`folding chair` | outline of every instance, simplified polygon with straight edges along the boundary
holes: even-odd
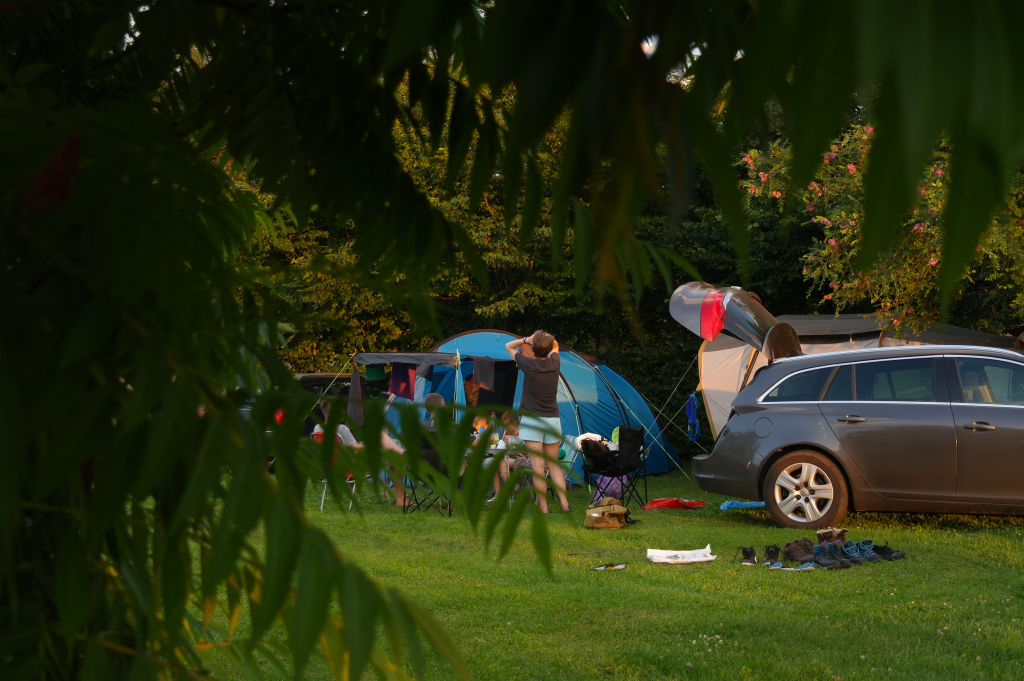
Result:
[[[611,451],[599,442],[587,440],[582,443],[584,458],[583,470],[585,474],[596,487],[598,497],[606,496],[606,492],[615,479],[625,477],[622,495],[623,505],[627,507],[633,502],[639,503],[641,507],[647,502],[646,465],[646,452],[643,446],[644,429],[621,426],[619,432],[619,451]],[[638,487],[639,481],[643,479],[643,490],[642,495]]]
[[[442,517],[446,516],[446,512],[442,508],[442,498],[447,505],[447,517],[451,517],[453,510],[450,500],[432,487],[427,480],[406,478],[405,480],[408,484],[413,503],[403,508],[403,514],[410,514],[427,507],[434,507]],[[424,448],[421,452],[421,459],[423,463],[428,463],[443,474],[447,475],[446,470],[441,466],[439,454],[435,450]]]

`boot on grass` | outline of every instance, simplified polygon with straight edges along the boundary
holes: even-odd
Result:
[[[872,540],[865,540],[858,543],[858,548],[862,556],[869,562],[878,562],[883,560],[883,557],[879,555],[875,552]]]

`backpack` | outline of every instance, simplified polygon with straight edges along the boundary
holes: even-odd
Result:
[[[605,497],[596,503],[590,505],[586,511],[584,523],[584,527],[588,529],[619,529],[628,523],[628,509],[621,505],[620,501],[612,497]]]

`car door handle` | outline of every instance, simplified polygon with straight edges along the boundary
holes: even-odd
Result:
[[[978,430],[995,430],[996,427],[984,422],[975,422],[972,424],[966,424],[963,426],[965,429]]]
[[[840,422],[852,423],[856,423],[865,422],[866,418],[861,417],[854,415],[848,415],[836,420]]]

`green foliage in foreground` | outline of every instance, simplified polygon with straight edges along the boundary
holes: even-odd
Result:
[[[730,563],[738,546],[782,543],[802,536],[799,531],[777,528],[764,511],[718,511],[724,497],[702,493],[678,472],[651,479],[651,497],[677,496],[708,501],[703,510],[634,512],[641,524],[619,531],[589,531],[581,528],[586,491],[573,492],[573,515],[549,517],[554,579],[548,580],[529,547],[529,527],[523,526],[509,555],[498,563],[480,549],[470,527],[457,517],[445,520],[434,512],[404,516],[367,495],[362,517],[327,504],[319,514],[319,486],[312,486],[305,499],[312,523],[326,532],[383,585],[398,585],[435,613],[462,652],[472,676],[478,679],[650,680],[691,679],[803,679],[813,681],[844,679],[1016,679],[1024,675],[1024,584],[1019,544],[1024,534],[1024,518],[854,513],[844,523],[854,538],[870,538],[908,551],[909,559],[836,571],[792,574]],[[702,549],[709,542],[718,559],[712,563],[683,566],[655,565],[645,561],[645,548]],[[429,678],[450,678],[450,666],[437,656],[428,657]],[[626,560],[630,566],[623,572],[590,572],[590,566]]]
[[[520,238],[526,243],[539,218],[538,142],[566,111],[572,116],[551,207],[553,256],[560,254],[572,212],[578,288],[594,273],[624,299],[641,295],[669,258],[633,230],[646,198],[670,199],[672,224],[682,217],[699,155],[739,252],[746,254],[746,231],[729,150],[761,120],[766,100],[782,101],[793,138],[793,183],[801,187],[846,114],[845,97],[861,84],[881,84],[877,132],[865,185],[865,259],[883,249],[913,203],[922,165],[942,131],[953,139],[942,287],[958,277],[1024,152],[1020,35],[1022,5],[1016,2],[960,3],[933,11],[930,3],[794,3],[789,10],[744,0],[677,2],[537,2],[420,1],[245,0],[226,2],[99,0],[95,2],[3,3],[0,14],[0,472],[0,678],[77,679],[205,675],[216,635],[203,625],[217,608],[254,607],[250,638],[216,650],[250,652],[275,620],[283,619],[287,637],[260,658],[281,657],[299,673],[315,647],[331,660],[336,678],[356,677],[369,665],[383,678],[396,678],[422,630],[459,670],[458,656],[424,613],[399,594],[377,590],[302,509],[308,479],[330,468],[331,450],[299,442],[299,417],[312,407],[276,355],[285,324],[302,320],[240,260],[242,248],[289,221],[301,229],[315,212],[332,231],[351,224],[360,258],[346,267],[423,321],[433,316],[425,285],[446,259],[462,255],[481,282],[485,271],[477,245],[422,194],[396,158],[392,129],[422,111],[421,135],[436,147],[450,109],[448,179],[453,181],[473,153],[468,195],[474,204],[496,170],[504,176],[505,226],[522,214]],[[263,207],[223,171],[229,162],[259,178],[275,204]],[[514,89],[516,108],[499,127],[491,98]],[[391,663],[366,633],[384,624]],[[662,148],[673,191],[665,197],[657,170]],[[364,461],[371,470],[391,463],[371,446]],[[465,510],[472,516],[483,490],[466,489]],[[280,455],[276,480],[263,472],[267,454]],[[257,530],[266,534],[265,552],[247,544]],[[238,406],[255,398],[251,421],[240,418]],[[645,55],[640,43],[656,33],[660,46]],[[595,193],[589,209],[578,201],[587,187]],[[721,127],[708,116],[712,109],[726,113]],[[395,96],[402,82],[410,88],[407,102]],[[294,418],[274,424],[279,407]]]

